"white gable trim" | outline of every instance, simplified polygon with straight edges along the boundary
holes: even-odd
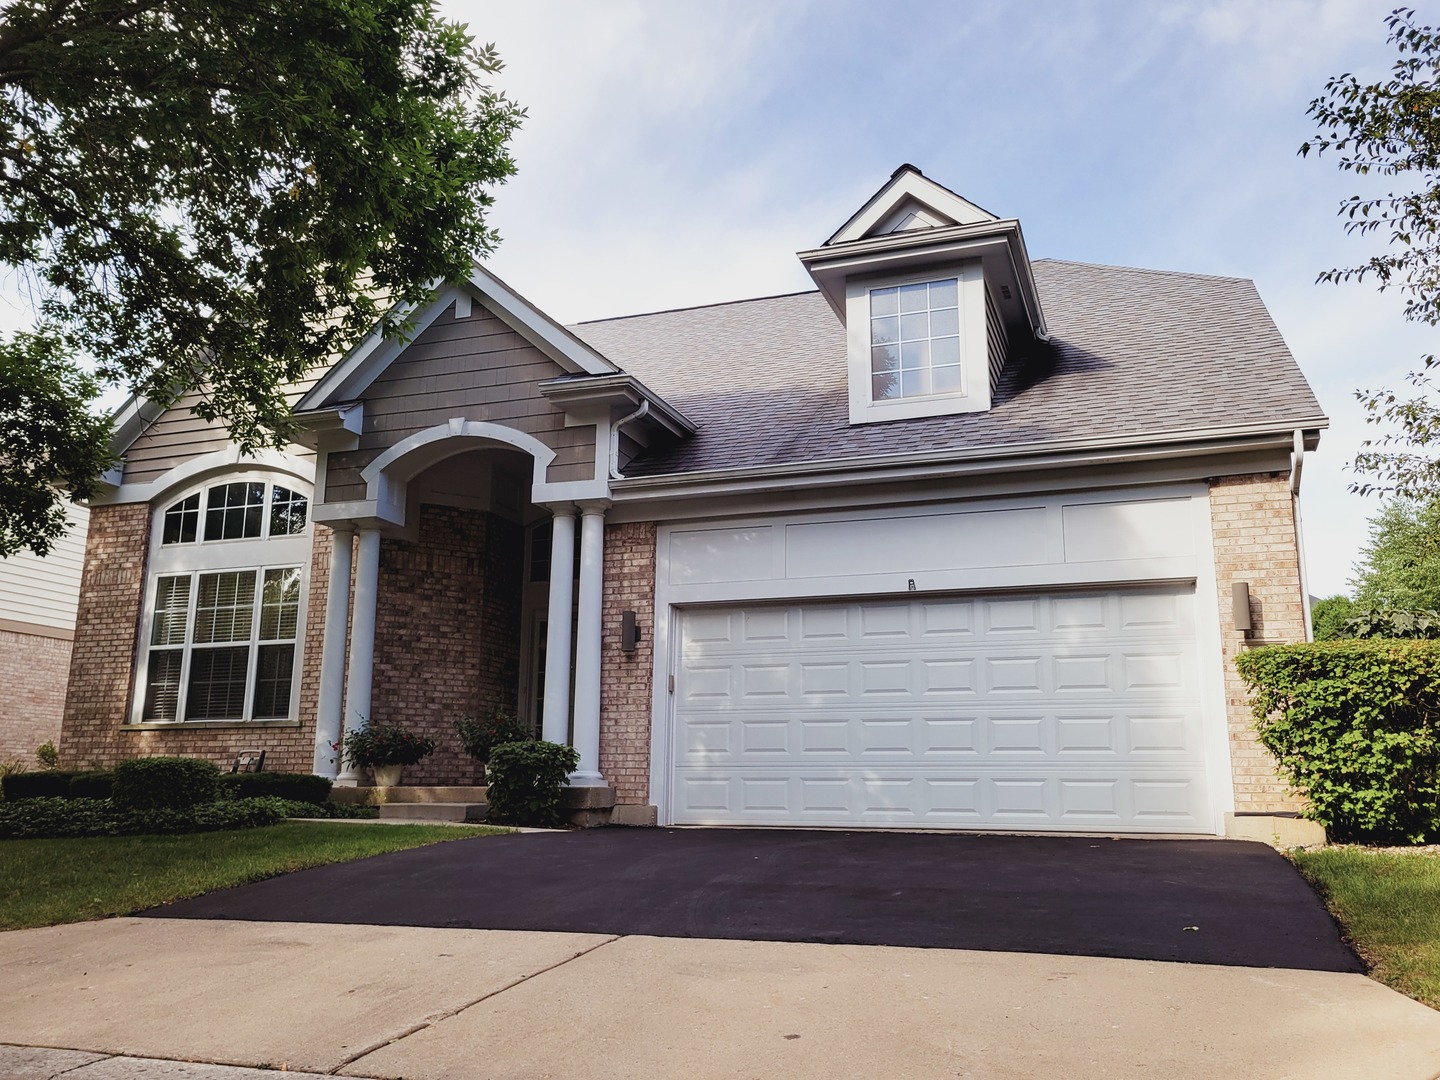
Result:
[[[264,450],[251,454],[242,454],[235,445],[223,449],[194,457],[177,465],[153,480],[120,485],[112,491],[89,499],[88,505],[151,502],[163,498],[171,492],[197,483],[211,476],[243,469],[253,469],[289,475],[313,487],[315,480],[314,461],[271,450]]]
[[[473,447],[467,444],[474,440],[506,444],[533,457],[532,502],[535,490],[544,486],[547,469],[556,456],[555,452],[534,436],[507,426],[457,417],[411,435],[392,446],[363,469],[361,475],[366,483],[366,502],[374,505],[378,516],[397,524],[404,524],[408,482],[428,467]]]
[[[912,166],[901,167],[887,184],[883,187],[822,246],[827,246],[864,239],[891,231],[897,222],[893,220],[899,211],[905,210],[904,218],[917,210],[915,204],[946,224],[969,225],[999,221],[996,216],[957,194],[927,178]]]
[[[468,318],[475,300],[569,374],[612,374],[620,369],[487,271],[476,265],[468,281],[439,289],[434,299],[422,308],[397,311],[398,317],[412,319],[407,337],[384,336],[376,329],[334,365],[296,405],[295,412],[303,413],[358,399],[403,351],[448,309],[454,308],[456,318]]]

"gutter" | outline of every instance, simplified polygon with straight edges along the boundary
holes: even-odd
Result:
[[[925,479],[973,473],[994,465],[1007,470],[1048,467],[1055,464],[1097,464],[1205,454],[1218,450],[1275,449],[1291,446],[1290,435],[1279,433],[1273,424],[1187,430],[1164,434],[1140,443],[1133,437],[1116,437],[969,449],[881,455],[816,462],[798,462],[743,468],[710,470],[673,475],[624,478],[613,486],[615,497],[637,500],[690,493],[703,489],[708,493],[823,486],[893,479]],[[1301,420],[1302,431],[1325,429],[1329,421],[1324,416]]]
[[[630,422],[641,419],[648,414],[650,407],[650,402],[648,398],[642,401],[638,409],[622,418],[611,425],[610,436],[609,475],[612,480],[625,479],[619,470],[619,440],[622,428]]]

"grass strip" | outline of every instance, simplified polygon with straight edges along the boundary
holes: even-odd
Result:
[[[1291,855],[1296,865],[1325,900],[1360,955],[1371,965],[1371,977],[1433,1008],[1440,1009],[1440,853],[1377,851],[1351,847],[1333,847]]]
[[[277,825],[240,831],[182,835],[0,840],[0,929],[19,929],[129,914],[148,907],[307,868],[468,837],[503,834],[509,830],[478,826],[396,825],[374,826],[321,822],[285,822]]]

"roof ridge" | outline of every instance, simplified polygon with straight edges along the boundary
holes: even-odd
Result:
[[[1191,271],[1170,270],[1119,264],[1103,264],[1079,260],[1060,259],[1048,257],[1032,260],[1032,264],[1049,263],[1108,270],[1120,270],[1158,276],[1190,278],[1194,279],[1245,282],[1253,284],[1254,279],[1232,275],[1210,274]]]
[[[703,304],[684,306],[581,321],[567,325],[574,327],[592,325],[687,311],[693,311],[732,306],[749,303],[813,294],[818,294],[818,288],[792,292]]]

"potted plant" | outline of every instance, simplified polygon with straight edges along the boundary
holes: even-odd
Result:
[[[343,738],[344,757],[348,764],[372,769],[376,786],[393,786],[399,783],[401,772],[404,766],[414,764],[433,753],[436,743],[431,738],[413,733],[397,725],[372,724],[363,729],[347,731]]]
[[[462,749],[482,766],[482,783],[485,769],[488,765],[492,750],[497,746],[509,743],[533,740],[534,734],[509,711],[502,708],[494,708],[484,718],[465,714],[454,724]]]

